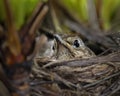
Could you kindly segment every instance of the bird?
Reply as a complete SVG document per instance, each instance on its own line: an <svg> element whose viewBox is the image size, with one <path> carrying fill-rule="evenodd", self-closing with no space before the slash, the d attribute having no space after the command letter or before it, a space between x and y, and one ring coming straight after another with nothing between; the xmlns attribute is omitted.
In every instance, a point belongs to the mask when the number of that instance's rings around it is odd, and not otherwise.
<svg viewBox="0 0 120 96"><path fill-rule="evenodd" d="M57 60L67 60L77 58L89 58L95 56L95 54L91 49L87 47L79 36L67 36L63 37L63 38L58 35L57 37L56 35L57 39L55 42L58 42L53 44L55 44L53 47L54 52L54 56L53 57Z"/></svg>

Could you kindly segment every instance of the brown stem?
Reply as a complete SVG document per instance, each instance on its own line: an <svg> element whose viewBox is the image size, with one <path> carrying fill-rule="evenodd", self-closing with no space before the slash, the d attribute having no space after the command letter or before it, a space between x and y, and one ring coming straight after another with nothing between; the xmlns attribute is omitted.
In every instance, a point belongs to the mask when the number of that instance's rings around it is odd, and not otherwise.
<svg viewBox="0 0 120 96"><path fill-rule="evenodd" d="M8 31L7 38L8 41L7 41L9 48L12 53L12 54L16 56L20 54L21 50L21 47L19 38L17 32L15 28L13 17L13 16L10 4L9 0L3 0L4 5L6 14L6 18L7 26L8 30L7 28Z"/></svg>
<svg viewBox="0 0 120 96"><path fill-rule="evenodd" d="M45 4L41 5L37 5L39 6L39 10L37 9L36 8L37 11L32 14L34 14L31 18L31 19L28 24L28 25L25 26L29 28L25 28L27 29L22 31L26 31L24 32L26 33L24 37L22 37L23 39L23 46L22 44L23 53L24 55L28 55L29 52L35 38L36 32L40 25L43 19L48 11L48 6Z"/></svg>

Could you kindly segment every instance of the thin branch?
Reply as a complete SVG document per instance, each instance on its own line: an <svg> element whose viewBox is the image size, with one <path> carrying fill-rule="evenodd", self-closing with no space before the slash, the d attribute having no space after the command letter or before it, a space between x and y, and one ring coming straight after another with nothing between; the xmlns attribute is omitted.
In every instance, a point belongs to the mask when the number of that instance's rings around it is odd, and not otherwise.
<svg viewBox="0 0 120 96"><path fill-rule="evenodd" d="M32 36L39 27L43 19L48 11L48 6L46 4L43 8L34 21L29 31L29 35Z"/></svg>
<svg viewBox="0 0 120 96"><path fill-rule="evenodd" d="M101 83L106 81L107 80L112 78L116 76L119 76L120 75L120 71L119 73L116 73L102 79L90 84L84 86L83 88L86 88L94 86Z"/></svg>
<svg viewBox="0 0 120 96"><path fill-rule="evenodd" d="M7 28L8 32L7 37L8 41L6 42L8 42L8 46L9 46L11 52L16 56L21 53L21 46L19 38L17 32L15 28L14 19L13 21L13 16L10 4L10 1L8 0L3 0L5 9L6 17L7 24L8 30Z"/></svg>
<svg viewBox="0 0 120 96"><path fill-rule="evenodd" d="M32 25L32 24L34 21L36 17L37 16L44 5L45 4L40 1L36 7L34 11L33 9L33 12L30 16L25 24L20 31L20 38L22 39L28 34L29 30Z"/></svg>
<svg viewBox="0 0 120 96"><path fill-rule="evenodd" d="M41 10L37 13L36 18L34 18L34 20L31 25L31 27L30 27L26 36L25 38L24 36L23 42L23 46L22 44L23 49L22 47L23 51L23 54L27 55L29 52L35 38L38 27L39 28L42 21L48 11L48 6L46 5L44 5Z"/></svg>
<svg viewBox="0 0 120 96"><path fill-rule="evenodd" d="M103 28L103 21L101 19L101 14L102 4L103 0L97 0L96 3L96 12L98 19L99 26L102 31Z"/></svg>
<svg viewBox="0 0 120 96"><path fill-rule="evenodd" d="M77 66L81 67L84 67L92 65L105 63L108 62L120 62L120 58L119 60L120 56L120 51L118 54L117 52L106 56L96 57L85 59L77 59L65 61L59 61L51 62L43 66L45 68L49 68L59 66L73 66L76 67L74 66L79 67ZM38 62L39 64L39 61Z"/></svg>
<svg viewBox="0 0 120 96"><path fill-rule="evenodd" d="M62 33L64 31L60 28L60 24L57 14L56 10L57 12L56 7L56 5L54 5L54 0L49 0L50 9L52 21L55 29L55 33L56 32Z"/></svg>
<svg viewBox="0 0 120 96"><path fill-rule="evenodd" d="M100 96L111 96L116 93L120 90L120 77L119 79L120 74L119 73L118 78L114 83L112 83L110 87L109 87L105 90L103 92Z"/></svg>

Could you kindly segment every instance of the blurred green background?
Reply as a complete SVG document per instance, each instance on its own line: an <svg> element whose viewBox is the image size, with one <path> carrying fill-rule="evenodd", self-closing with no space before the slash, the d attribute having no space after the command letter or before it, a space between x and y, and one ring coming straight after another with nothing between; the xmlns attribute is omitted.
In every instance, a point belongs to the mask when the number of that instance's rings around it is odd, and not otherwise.
<svg viewBox="0 0 120 96"><path fill-rule="evenodd" d="M90 0L93 1L94 2L96 9L96 13L100 13L99 14L99 18L98 18L102 25L104 30L107 30L112 26L118 23L119 23L120 15L119 17L120 13L120 0ZM10 2L12 9L14 17L15 25L16 25L16 29L18 29L23 25L26 20L26 18L28 18L31 14L33 10L38 3L40 1L46 1L48 0L18 0L20 1L16 0L10 0ZM87 3L89 0L60 0L61 4L65 6L75 17L76 18L81 21L81 22L85 24L88 23L89 16L88 11L88 3ZM3 0L0 0L0 22L4 22L5 18L4 6L3 5ZM99 9L99 12L98 11L97 9Z"/></svg>

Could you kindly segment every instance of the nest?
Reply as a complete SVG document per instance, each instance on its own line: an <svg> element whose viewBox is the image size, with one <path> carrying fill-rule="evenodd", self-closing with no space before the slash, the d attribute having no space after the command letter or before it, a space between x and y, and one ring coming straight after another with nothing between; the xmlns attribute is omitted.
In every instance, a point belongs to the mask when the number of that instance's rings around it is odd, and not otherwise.
<svg viewBox="0 0 120 96"><path fill-rule="evenodd" d="M32 72L30 76L31 82L31 95L34 96L111 96L109 95L115 96L119 96L120 92L120 59L119 61L120 56L120 52L116 52L116 53L109 54L105 56L98 56L87 59L74 59L66 61L54 61L50 59L42 58L36 58L35 63L34 61Z"/></svg>

